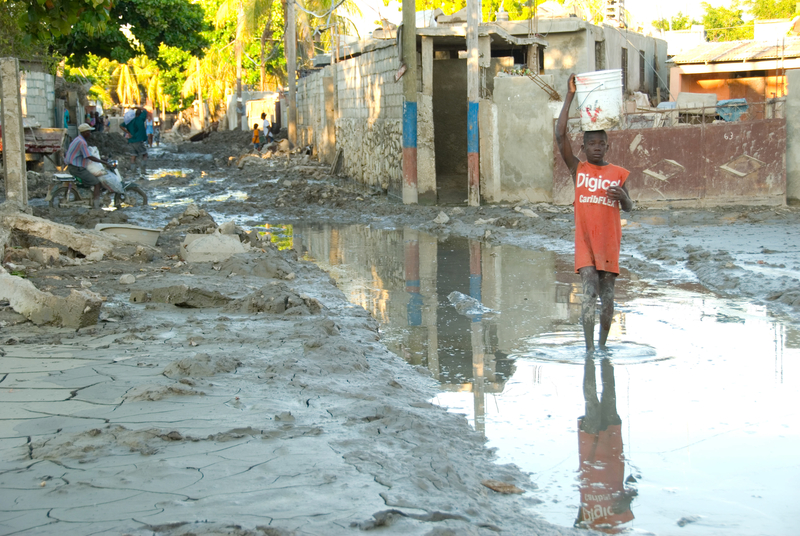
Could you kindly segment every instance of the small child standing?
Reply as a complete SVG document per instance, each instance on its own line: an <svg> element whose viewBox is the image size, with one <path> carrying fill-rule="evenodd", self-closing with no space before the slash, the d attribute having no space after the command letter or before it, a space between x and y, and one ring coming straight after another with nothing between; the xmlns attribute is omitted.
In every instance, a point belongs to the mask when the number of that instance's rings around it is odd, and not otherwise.
<svg viewBox="0 0 800 536"><path fill-rule="evenodd" d="M257 151L259 150L260 140L259 126L258 123L255 123L253 129L253 134L252 141L254 150Z"/></svg>
<svg viewBox="0 0 800 536"><path fill-rule="evenodd" d="M569 110L576 92L575 74L571 74L568 80L568 91L556 127L556 141L563 159L569 170L575 186L575 271L580 274L583 288L581 320L587 352L592 353L595 348L593 339L597 298L601 303L599 346L601 351L606 351L606 343L613 317L615 280L619 273L619 256L621 240L620 208L630 213L633 206L626 184L629 172L625 169L606 162L605 157L609 147L607 133L603 131L584 131L582 149L587 159L584 163L574 155L566 132Z"/></svg>

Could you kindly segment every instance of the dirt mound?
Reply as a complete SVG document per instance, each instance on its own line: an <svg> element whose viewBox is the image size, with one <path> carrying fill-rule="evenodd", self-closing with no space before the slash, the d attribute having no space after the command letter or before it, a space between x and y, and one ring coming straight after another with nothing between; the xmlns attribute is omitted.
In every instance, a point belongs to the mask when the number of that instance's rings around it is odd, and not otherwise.
<svg viewBox="0 0 800 536"><path fill-rule="evenodd" d="M232 131L227 130L223 131L213 131L203 140L196 142L187 142L178 145L176 150L180 153L191 153L210 154L217 158L226 158L232 155L239 155L242 151L246 151L250 149L252 145L252 131Z"/></svg>
<svg viewBox="0 0 800 536"><path fill-rule="evenodd" d="M89 145L97 147L102 157L117 159L128 155L130 151L128 142L120 133L92 132L89 142Z"/></svg>

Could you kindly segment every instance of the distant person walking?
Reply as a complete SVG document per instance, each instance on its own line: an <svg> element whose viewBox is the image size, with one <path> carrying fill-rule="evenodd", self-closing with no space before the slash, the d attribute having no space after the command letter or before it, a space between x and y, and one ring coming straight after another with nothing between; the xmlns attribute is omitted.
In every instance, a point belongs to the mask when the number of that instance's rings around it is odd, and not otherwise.
<svg viewBox="0 0 800 536"><path fill-rule="evenodd" d="M262 121L261 142L262 147L267 144L273 142L273 136L271 130L271 122L266 113L262 113L261 116Z"/></svg>
<svg viewBox="0 0 800 536"><path fill-rule="evenodd" d="M151 114L148 113L147 118L145 122L145 126L148 146L151 147L153 146L154 124Z"/></svg>
<svg viewBox="0 0 800 536"><path fill-rule="evenodd" d="M140 169L140 174L144 177L146 170L147 148L145 144L147 140L147 134L145 124L147 116L147 111L142 108L137 108L135 112L134 117L128 124L127 128L131 136L128 141L132 156L132 164L135 170L138 158Z"/></svg>

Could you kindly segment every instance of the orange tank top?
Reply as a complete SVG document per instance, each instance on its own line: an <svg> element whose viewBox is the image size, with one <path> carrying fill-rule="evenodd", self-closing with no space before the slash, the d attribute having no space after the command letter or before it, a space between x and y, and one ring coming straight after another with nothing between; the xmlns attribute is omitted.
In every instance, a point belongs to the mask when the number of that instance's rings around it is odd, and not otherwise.
<svg viewBox="0 0 800 536"><path fill-rule="evenodd" d="M608 188L615 185L623 186L630 171L612 164L598 166L585 162L580 162L576 171L574 213L575 211L575 270L588 266L593 266L598 270L619 273L619 256L621 237L621 227L619 202L608 198L606 194Z"/></svg>
<svg viewBox="0 0 800 536"><path fill-rule="evenodd" d="M614 528L635 518L629 507L620 512L615 512L615 505L624 495L624 463L623 446L620 425L612 425L596 434L590 434L580 430L580 418L579 421L580 490L581 502L581 519L586 526L605 532L619 532Z"/></svg>

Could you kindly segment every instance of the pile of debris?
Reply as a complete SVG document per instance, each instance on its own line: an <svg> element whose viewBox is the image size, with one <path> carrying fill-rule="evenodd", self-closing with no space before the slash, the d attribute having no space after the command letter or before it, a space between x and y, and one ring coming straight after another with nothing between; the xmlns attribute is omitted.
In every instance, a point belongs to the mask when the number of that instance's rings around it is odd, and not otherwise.
<svg viewBox="0 0 800 536"><path fill-rule="evenodd" d="M104 132L92 132L89 144L96 147L102 156L114 159L120 159L125 156L129 156L130 152L130 148L126 139L120 133Z"/></svg>

